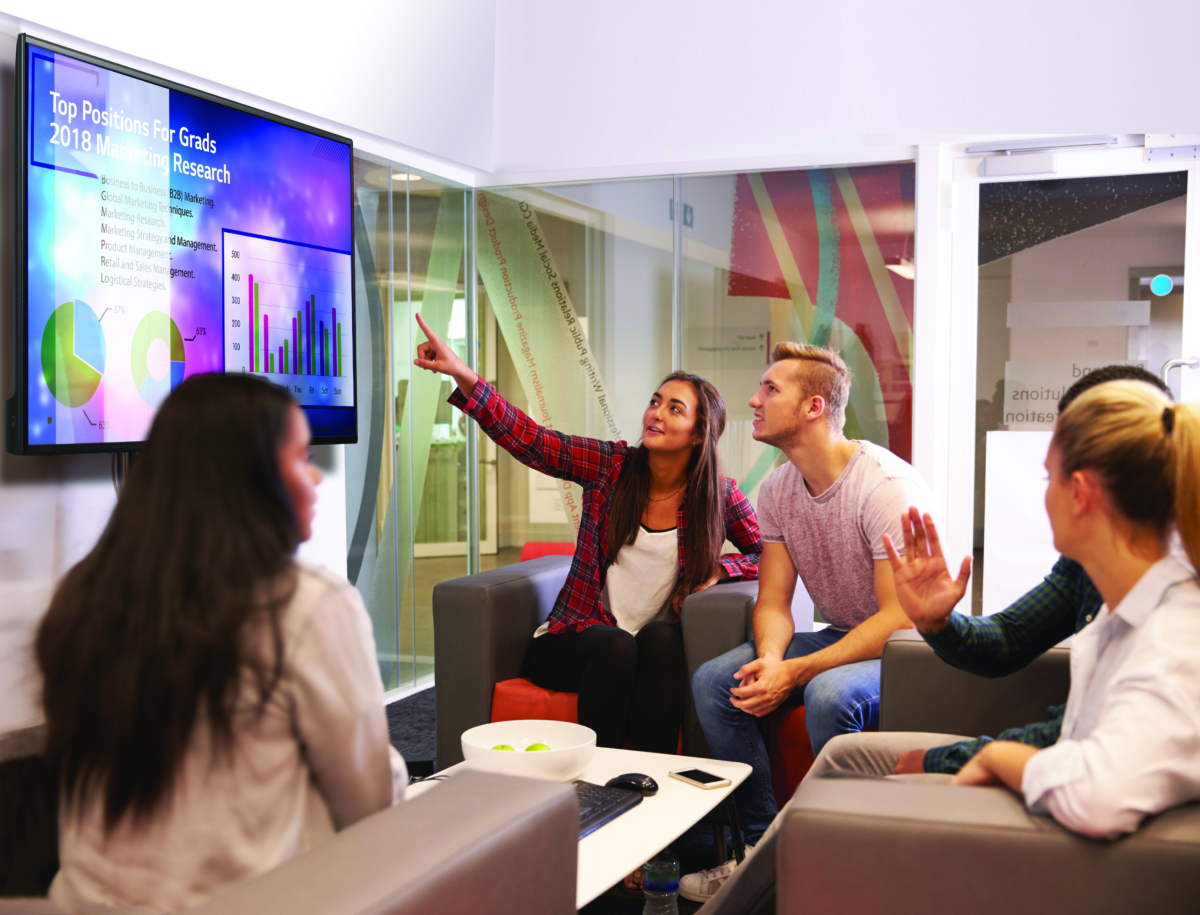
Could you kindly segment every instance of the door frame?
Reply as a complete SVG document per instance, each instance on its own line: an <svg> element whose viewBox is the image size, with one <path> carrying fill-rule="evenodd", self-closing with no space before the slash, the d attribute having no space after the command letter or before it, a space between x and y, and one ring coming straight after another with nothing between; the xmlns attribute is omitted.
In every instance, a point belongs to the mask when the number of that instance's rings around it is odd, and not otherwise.
<svg viewBox="0 0 1200 915"><path fill-rule="evenodd" d="M952 154L949 200L950 244L948 358L947 386L942 395L946 408L944 434L946 460L938 466L931 488L946 494L942 544L950 567L955 567L961 557L974 554L975 429L978 302L979 187L984 183L1041 180L1039 174L987 177L981 174L984 155L968 155L960 148ZM1057 151L1055 178L1079 178L1186 171L1189 184L1187 226L1200 226L1200 189L1194 184L1200 171L1194 163L1175 161L1146 162L1143 146L1099 150ZM1183 355L1200 355L1200 309L1191 307L1194 299L1184 283ZM1200 401L1200 371L1181 369L1181 396L1184 401ZM1200 275L1200 248L1189 231L1185 236L1184 275ZM959 608L970 613L969 603Z"/></svg>
<svg viewBox="0 0 1200 915"><path fill-rule="evenodd" d="M497 445L473 424L468 424L467 430L484 438L482 454L479 459L481 499L485 507L484 513L485 523L481 531L480 555L495 555L498 551ZM498 330L495 316L490 308L480 308L480 317L482 328L482 356L481 373L491 384L496 385L497 334ZM438 543L414 543L414 558L468 556L468 542L464 540Z"/></svg>

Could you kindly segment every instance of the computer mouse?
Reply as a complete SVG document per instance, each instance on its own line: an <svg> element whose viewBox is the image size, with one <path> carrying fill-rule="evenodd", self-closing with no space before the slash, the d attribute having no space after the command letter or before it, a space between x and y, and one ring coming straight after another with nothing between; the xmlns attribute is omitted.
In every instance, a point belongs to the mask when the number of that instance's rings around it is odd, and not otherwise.
<svg viewBox="0 0 1200 915"><path fill-rule="evenodd" d="M625 789L637 792L643 797L654 796L658 790L658 784L654 779L647 775L639 773L626 773L613 778L606 782L606 786Z"/></svg>

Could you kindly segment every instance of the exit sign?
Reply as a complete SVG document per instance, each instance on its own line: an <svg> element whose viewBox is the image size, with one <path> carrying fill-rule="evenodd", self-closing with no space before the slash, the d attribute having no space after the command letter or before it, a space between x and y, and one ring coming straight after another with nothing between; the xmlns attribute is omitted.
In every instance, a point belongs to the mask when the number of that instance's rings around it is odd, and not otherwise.
<svg viewBox="0 0 1200 915"><path fill-rule="evenodd" d="M693 227L693 207L685 203L683 206L683 226L689 228ZM675 217L675 202L673 198L669 200L669 217L670 221L674 221Z"/></svg>

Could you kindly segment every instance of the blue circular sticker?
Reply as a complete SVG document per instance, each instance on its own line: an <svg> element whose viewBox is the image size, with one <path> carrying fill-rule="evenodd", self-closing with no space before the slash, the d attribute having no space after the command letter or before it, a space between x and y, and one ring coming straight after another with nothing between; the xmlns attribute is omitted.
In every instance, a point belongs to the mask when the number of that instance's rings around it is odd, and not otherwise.
<svg viewBox="0 0 1200 915"><path fill-rule="evenodd" d="M1157 296L1164 296L1169 294L1173 288L1173 281L1171 277L1164 274L1160 274L1152 278L1150 284L1150 288L1152 293Z"/></svg>

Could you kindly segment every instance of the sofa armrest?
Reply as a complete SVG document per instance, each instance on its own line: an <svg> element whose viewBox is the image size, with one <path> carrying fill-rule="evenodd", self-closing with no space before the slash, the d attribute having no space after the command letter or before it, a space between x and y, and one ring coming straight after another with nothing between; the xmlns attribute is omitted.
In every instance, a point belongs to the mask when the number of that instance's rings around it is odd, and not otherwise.
<svg viewBox="0 0 1200 915"><path fill-rule="evenodd" d="M691 690L691 678L702 664L736 648L747 640L758 589L757 581L738 582L717 585L686 597L680 610L688 683L683 732L684 755L708 759L710 752L699 723Z"/></svg>
<svg viewBox="0 0 1200 915"><path fill-rule="evenodd" d="M575 908L579 813L573 785L466 771L412 800L366 818L317 848L251 880L223 891L193 911L198 915L256 915L263 912L287 912L291 915L418 915L434 912L487 912L493 915L569 915Z"/></svg>
<svg viewBox="0 0 1200 915"><path fill-rule="evenodd" d="M1161 913L1194 912L1200 892L1200 807L1191 804L1148 821L1136 834L1118 842L1096 842L1067 831L1047 817L1030 815L1019 797L1003 788L963 788L875 779L828 778L806 780L784 812L777 843L777 913L839 911L862 913L938 912L956 901L979 915L1001 915L1019 908L1024 915L1049 915L1069 911L1096 915L1139 911ZM862 879L864 862L870 862L870 879Z"/></svg>
<svg viewBox="0 0 1200 915"><path fill-rule="evenodd" d="M1005 677L987 678L968 673L943 662L913 629L893 633L883 649L881 669L880 731L916 731L955 734L995 736L1003 730L1046 720L1047 707L1066 703L1070 685L1069 649L1054 647L1020 671Z"/></svg>
<svg viewBox="0 0 1200 915"><path fill-rule="evenodd" d="M752 637L751 621L758 590L758 581L738 582L720 584L686 597L681 610L681 621L689 678L702 664L739 646Z"/></svg>
<svg viewBox="0 0 1200 915"><path fill-rule="evenodd" d="M490 720L494 683L519 676L528 641L539 625L547 618L566 579L573 558L565 556L547 556L440 583L433 590L433 619L436 649L434 662L436 687L436 752L438 768L444 769L463 760L460 739L461 732Z"/></svg>
<svg viewBox="0 0 1200 915"><path fill-rule="evenodd" d="M687 701L684 725L684 752L688 755L703 758L709 757L709 750L697 717L690 686L692 676L701 665L753 639L752 618L758 592L758 580L723 583L691 595L684 601L681 611L681 619L688 679ZM792 603L793 621L797 632L812 632L814 621L813 603L802 583L798 579Z"/></svg>

